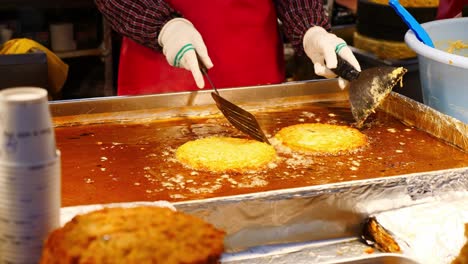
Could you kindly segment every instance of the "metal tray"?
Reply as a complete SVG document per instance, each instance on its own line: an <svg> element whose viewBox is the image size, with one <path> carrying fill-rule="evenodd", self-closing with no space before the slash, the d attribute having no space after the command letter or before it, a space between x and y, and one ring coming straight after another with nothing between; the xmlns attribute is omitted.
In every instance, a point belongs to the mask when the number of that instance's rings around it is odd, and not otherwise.
<svg viewBox="0 0 468 264"><path fill-rule="evenodd" d="M276 254L269 252L255 258L242 258L243 256L239 254L236 260L232 260L230 255L225 254L222 259L222 264L268 264L272 263L279 264L283 264L293 263L298 264L321 263L331 264L332 263L344 263L348 264L355 263L378 263L409 263L413 264L422 263L401 254L375 252L369 253L364 253L364 245L359 243L358 241L351 240L345 241L333 243L310 243L308 247L304 247L299 250L286 253L289 248L288 247L278 248Z"/></svg>
<svg viewBox="0 0 468 264"><path fill-rule="evenodd" d="M391 254L385 254L381 255L362 258L357 258L334 262L334 263L341 264L415 264L419 263L412 259L402 256Z"/></svg>
<svg viewBox="0 0 468 264"><path fill-rule="evenodd" d="M374 260L367 261L366 247L359 239L362 223L367 216L381 211L413 205L448 197L452 194L466 195L468 188L468 167L401 175L397 176L305 187L174 203L176 209L198 216L228 232L225 240L226 252L222 262L229 263L267 263L266 260L276 263L300 263L294 261L296 255L304 254L311 263L415 263L396 256L378 256L379 252L374 253ZM65 126L80 123L94 123L113 122L117 120L132 120L134 111L138 112L138 117L150 119L174 117L174 115L211 114L217 111L208 91L126 97L113 97L51 102L51 110L56 126ZM297 104L301 102L347 100L347 93L339 89L335 80L323 80L254 87L247 87L232 89L222 89L223 96L249 110L256 109L273 103L280 105ZM466 152L468 151L468 125L396 93L392 93L382 105L381 110L391 114L407 124L417 127ZM357 257L362 259L346 260L349 262L336 262L347 257ZM157 109L158 115L153 112L146 114L145 109ZM324 258L319 252L325 252L332 246L331 253L326 253ZM344 251L336 249L344 246L351 250ZM265 251L265 247L277 247L271 251ZM397 262L382 262L388 260Z"/></svg>

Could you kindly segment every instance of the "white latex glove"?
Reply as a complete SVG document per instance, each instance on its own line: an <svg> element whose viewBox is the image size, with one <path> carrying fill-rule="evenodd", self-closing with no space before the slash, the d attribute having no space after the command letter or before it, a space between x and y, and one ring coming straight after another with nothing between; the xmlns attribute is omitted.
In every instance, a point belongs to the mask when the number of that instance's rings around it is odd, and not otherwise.
<svg viewBox="0 0 468 264"><path fill-rule="evenodd" d="M359 71L362 71L359 63L344 40L331 33L327 32L323 27L315 26L307 30L303 38L303 43L304 51L312 61L314 65L314 70L316 74L327 78L335 78L337 75L330 70L336 68L337 64L336 49L339 55L353 66ZM340 77L337 82L342 90L348 85L348 82Z"/></svg>
<svg viewBox="0 0 468 264"><path fill-rule="evenodd" d="M179 67L191 71L194 79L197 85L200 89L204 87L205 83L197 59L196 52L198 54L202 62L206 67L208 69L214 66L208 54L207 49L199 32L195 28L191 22L186 19L180 18L175 18L166 23L161 30L158 38L158 42L163 48L163 52L169 64L175 67Z"/></svg>

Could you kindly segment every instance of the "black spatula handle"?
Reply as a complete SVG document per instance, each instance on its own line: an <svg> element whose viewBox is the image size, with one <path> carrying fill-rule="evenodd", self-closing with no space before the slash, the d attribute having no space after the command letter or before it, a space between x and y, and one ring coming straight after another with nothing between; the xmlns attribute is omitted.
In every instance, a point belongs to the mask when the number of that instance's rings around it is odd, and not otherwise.
<svg viewBox="0 0 468 264"><path fill-rule="evenodd" d="M206 66L203 63L197 52L196 53L198 64L198 65L200 69L203 74L207 74L208 70Z"/></svg>
<svg viewBox="0 0 468 264"><path fill-rule="evenodd" d="M360 72L353 67L350 63L337 54L337 66L335 69L331 69L334 73L346 80L351 81L357 79L359 76Z"/></svg>

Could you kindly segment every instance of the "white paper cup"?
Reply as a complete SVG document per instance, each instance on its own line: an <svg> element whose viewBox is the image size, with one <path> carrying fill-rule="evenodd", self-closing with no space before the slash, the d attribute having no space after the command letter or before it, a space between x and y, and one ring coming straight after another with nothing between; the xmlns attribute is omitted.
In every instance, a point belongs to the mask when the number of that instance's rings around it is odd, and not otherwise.
<svg viewBox="0 0 468 264"><path fill-rule="evenodd" d="M42 246L30 246L22 245L19 248L18 245L9 243L10 244L4 244L0 246L3 250L2 254L0 257L0 263L24 264L35 264L39 263L42 251Z"/></svg>
<svg viewBox="0 0 468 264"><path fill-rule="evenodd" d="M2 219L0 219L0 263L7 263L7 261L14 263L38 263L40 259L43 244L49 233L53 230L59 227L60 221L59 222L60 214L56 212L43 213L35 215L31 215L30 219L26 220L24 216L14 217L7 215L6 216L2 215ZM4 220L8 218L8 222Z"/></svg>
<svg viewBox="0 0 468 264"><path fill-rule="evenodd" d="M45 239L49 232L58 227L60 223L58 221L60 214L55 212L43 212L34 219L24 220L24 217L8 217L2 216L2 226L0 228L0 235L4 239L8 238L17 239L15 240L21 239L25 241L25 243L31 244L37 244L41 245ZM8 221L3 221L7 217Z"/></svg>
<svg viewBox="0 0 468 264"><path fill-rule="evenodd" d="M31 185L46 184L55 181L55 178L60 178L60 153L57 149L56 153L57 159L51 162L31 166L23 165L14 165L2 163L0 161L0 184L10 185L13 186L17 184ZM13 188L9 188L9 190L2 190L5 191L14 191Z"/></svg>
<svg viewBox="0 0 468 264"><path fill-rule="evenodd" d="M61 164L59 158L55 162L49 163L45 166L32 167L10 166L6 166L0 163L0 215L3 217L7 215L16 217L23 216L26 218L31 215L36 215L45 212L53 212L57 213L60 211L61 197Z"/></svg>
<svg viewBox="0 0 468 264"><path fill-rule="evenodd" d="M40 259L43 243L50 232L60 226L61 188L61 171L60 152L56 151L56 160L44 164L28 165L30 166L7 163L0 163L0 263L38 263Z"/></svg>
<svg viewBox="0 0 468 264"><path fill-rule="evenodd" d="M51 162L57 159L56 147L54 131L48 103L47 92L45 89L32 87L19 87L15 88L10 88L0 91L0 116L1 114L0 133L1 151L0 162L9 165L29 166Z"/></svg>
<svg viewBox="0 0 468 264"><path fill-rule="evenodd" d="M34 194L22 193L10 193L3 196L2 194L2 199L10 199L7 201L0 201L0 212L2 213L2 217L7 216L23 217L28 220L29 218L33 218L44 213L53 212L58 211L60 207L60 202L55 200L60 198L60 193L53 193L54 188L45 188L42 192L38 192Z"/></svg>

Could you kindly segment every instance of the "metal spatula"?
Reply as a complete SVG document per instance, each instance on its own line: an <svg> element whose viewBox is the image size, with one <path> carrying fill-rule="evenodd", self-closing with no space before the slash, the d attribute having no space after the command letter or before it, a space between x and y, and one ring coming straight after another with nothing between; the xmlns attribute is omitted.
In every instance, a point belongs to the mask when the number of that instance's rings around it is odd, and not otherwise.
<svg viewBox="0 0 468 264"><path fill-rule="evenodd" d="M216 103L217 107L231 124L242 132L246 134L256 140L270 144L254 115L236 105L221 97L218 91L211 80L208 74L207 69L202 63L199 58L199 66L202 72L214 90L211 94Z"/></svg>
<svg viewBox="0 0 468 264"><path fill-rule="evenodd" d="M353 116L356 122L356 127L361 128L369 115L374 112L383 100L388 96L395 85L402 80L403 76L407 71L407 70L401 67L397 67L383 66L366 69L360 72L355 69L352 65L339 56L337 56L338 61L337 68L331 70L336 73L336 74L350 82L349 93L349 99Z"/></svg>

